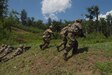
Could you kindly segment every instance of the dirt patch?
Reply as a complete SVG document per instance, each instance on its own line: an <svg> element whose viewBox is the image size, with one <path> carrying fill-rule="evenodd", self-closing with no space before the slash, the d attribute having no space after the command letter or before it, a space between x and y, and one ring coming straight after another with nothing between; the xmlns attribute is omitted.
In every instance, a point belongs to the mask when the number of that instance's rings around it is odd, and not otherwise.
<svg viewBox="0 0 112 75"><path fill-rule="evenodd" d="M65 61L61 58L64 57L59 54L63 54L63 52L59 53L55 56L53 56L53 55L49 53L49 57L46 59L43 54L43 57L37 57L37 61L36 59L34 63L32 66L30 71L30 75L38 75L36 74L41 75L58 75L56 74L61 75L69 74L73 75L71 74L75 75L73 74L78 75L100 75L100 74L96 69L94 72L94 66L96 62L109 62L111 59L104 56L105 52L104 50L89 50L88 52L80 53L75 55L67 61Z"/></svg>

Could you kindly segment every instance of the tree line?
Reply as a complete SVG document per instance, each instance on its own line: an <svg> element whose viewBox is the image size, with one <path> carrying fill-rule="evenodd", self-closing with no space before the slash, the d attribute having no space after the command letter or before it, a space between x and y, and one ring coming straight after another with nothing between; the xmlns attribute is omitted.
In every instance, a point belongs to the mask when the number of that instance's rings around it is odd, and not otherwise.
<svg viewBox="0 0 112 75"><path fill-rule="evenodd" d="M60 32L61 29L65 26L69 24L71 24L75 21L69 21L65 19L66 20L61 20L57 21L53 20L50 18L48 19L47 23L45 23L41 20L35 20L35 18L33 17L29 17L27 11L24 9L20 11L22 12L17 12L16 10L8 11L8 0L0 0L0 36L4 36L3 37L8 34L10 33L6 33L9 31L10 32L12 31L12 27L21 27L21 29L24 25L24 29L29 27L29 28L32 27L39 29L44 30L50 25L53 24L54 28L55 33L56 32ZM87 14L85 14L86 18L86 19L82 19L82 21L83 29L84 33L89 34L94 33L94 32L103 34L106 37L108 37L112 35L112 15L110 14L105 17L107 18L99 18L100 10L98 6L96 4L95 6L91 6L84 10L87 10ZM89 20L86 20L87 18ZM33 32L33 29L32 30Z"/></svg>

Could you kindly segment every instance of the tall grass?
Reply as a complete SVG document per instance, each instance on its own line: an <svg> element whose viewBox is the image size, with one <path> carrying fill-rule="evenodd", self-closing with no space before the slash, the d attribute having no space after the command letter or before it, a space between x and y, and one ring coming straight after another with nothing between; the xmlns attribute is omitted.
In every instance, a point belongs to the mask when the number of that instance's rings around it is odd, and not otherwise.
<svg viewBox="0 0 112 75"><path fill-rule="evenodd" d="M98 69L100 71L101 75L111 75L112 73L112 62L97 62L95 65L96 69Z"/></svg>
<svg viewBox="0 0 112 75"><path fill-rule="evenodd" d="M26 31L34 33L38 33L43 31L43 30L36 27L31 26L19 25L15 25L12 27L14 27L25 30Z"/></svg>

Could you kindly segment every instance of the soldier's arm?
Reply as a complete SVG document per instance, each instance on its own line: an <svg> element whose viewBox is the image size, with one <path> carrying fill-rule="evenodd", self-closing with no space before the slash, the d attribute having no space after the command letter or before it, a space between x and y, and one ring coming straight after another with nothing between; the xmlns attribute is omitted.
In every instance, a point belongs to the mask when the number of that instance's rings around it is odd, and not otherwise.
<svg viewBox="0 0 112 75"><path fill-rule="evenodd" d="M52 33L52 35L56 40L56 37L54 33Z"/></svg>

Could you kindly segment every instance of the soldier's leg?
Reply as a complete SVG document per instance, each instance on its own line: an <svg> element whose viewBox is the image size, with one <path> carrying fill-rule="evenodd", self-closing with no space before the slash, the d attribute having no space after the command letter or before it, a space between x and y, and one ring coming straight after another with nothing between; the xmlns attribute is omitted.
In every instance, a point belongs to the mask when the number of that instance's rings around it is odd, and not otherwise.
<svg viewBox="0 0 112 75"><path fill-rule="evenodd" d="M61 42L57 47L58 52L60 49L59 49L63 44L64 46L64 42L65 41Z"/></svg>
<svg viewBox="0 0 112 75"><path fill-rule="evenodd" d="M72 55L76 54L78 51L78 41L76 41L78 40L74 41L73 50L72 51Z"/></svg>
<svg viewBox="0 0 112 75"><path fill-rule="evenodd" d="M43 49L48 48L48 46L50 43L50 38L49 38L45 40L45 45L44 43Z"/></svg>
<svg viewBox="0 0 112 75"><path fill-rule="evenodd" d="M65 49L67 44L67 40L65 40L64 43L64 48L62 49Z"/></svg>
<svg viewBox="0 0 112 75"><path fill-rule="evenodd" d="M67 38L65 37L64 36L63 41L58 47L57 50L60 50L58 48L62 46L63 44L64 48L62 49L63 51L66 47L67 42Z"/></svg>
<svg viewBox="0 0 112 75"><path fill-rule="evenodd" d="M67 56L69 52L72 48L73 47L66 47L64 53L64 60L66 61L67 60Z"/></svg>
<svg viewBox="0 0 112 75"><path fill-rule="evenodd" d="M43 45L43 49L48 48L49 42L46 42L44 46Z"/></svg>
<svg viewBox="0 0 112 75"><path fill-rule="evenodd" d="M43 49L43 47L46 43L46 39L44 38L43 37L43 42L40 46L41 49Z"/></svg>
<svg viewBox="0 0 112 75"><path fill-rule="evenodd" d="M69 41L69 46L65 48L64 55L64 60L67 60L67 56L69 51L73 48L72 46L73 42L71 41Z"/></svg>

